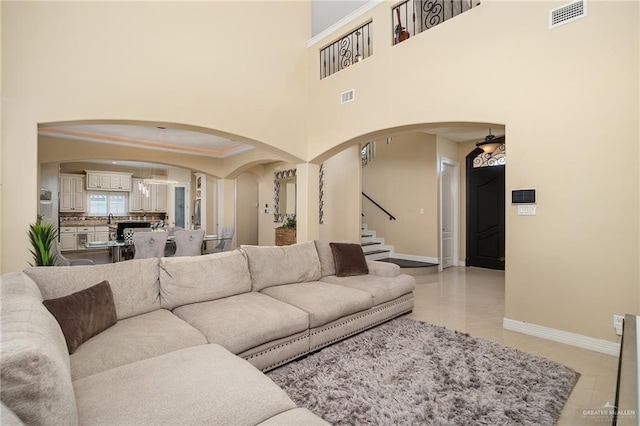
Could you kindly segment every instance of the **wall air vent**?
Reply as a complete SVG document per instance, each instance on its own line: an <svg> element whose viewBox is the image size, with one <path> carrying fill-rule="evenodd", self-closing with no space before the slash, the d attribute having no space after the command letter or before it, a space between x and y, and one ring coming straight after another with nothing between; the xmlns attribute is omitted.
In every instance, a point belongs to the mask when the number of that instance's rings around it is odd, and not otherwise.
<svg viewBox="0 0 640 426"><path fill-rule="evenodd" d="M549 27L554 28L558 26L566 24L586 16L586 2L583 0L579 0L554 9L549 12Z"/></svg>
<svg viewBox="0 0 640 426"><path fill-rule="evenodd" d="M353 101L355 98L355 94L354 89L351 89L351 90L341 93L341 104L344 104Z"/></svg>

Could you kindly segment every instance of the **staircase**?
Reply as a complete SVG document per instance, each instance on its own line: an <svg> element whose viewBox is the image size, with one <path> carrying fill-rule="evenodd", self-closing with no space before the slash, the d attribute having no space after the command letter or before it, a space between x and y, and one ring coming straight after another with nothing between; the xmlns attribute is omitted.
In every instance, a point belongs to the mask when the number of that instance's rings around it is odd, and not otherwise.
<svg viewBox="0 0 640 426"><path fill-rule="evenodd" d="M386 245L384 238L378 237L377 238L375 230L369 230L367 224L362 224L361 231L361 245L366 259L373 260L378 260L388 258L394 251L394 247L391 245Z"/></svg>

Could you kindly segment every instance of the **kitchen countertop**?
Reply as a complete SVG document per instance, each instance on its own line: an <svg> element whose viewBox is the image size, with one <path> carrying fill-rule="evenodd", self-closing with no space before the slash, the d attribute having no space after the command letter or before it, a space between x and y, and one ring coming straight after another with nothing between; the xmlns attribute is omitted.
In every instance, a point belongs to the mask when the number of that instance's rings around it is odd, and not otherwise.
<svg viewBox="0 0 640 426"><path fill-rule="evenodd" d="M60 225L62 227L82 227L103 226L107 226L117 228L117 223L126 223L147 222L154 223L160 221L159 219L135 220L112 220L110 225L108 224L106 218L102 220L61 220Z"/></svg>

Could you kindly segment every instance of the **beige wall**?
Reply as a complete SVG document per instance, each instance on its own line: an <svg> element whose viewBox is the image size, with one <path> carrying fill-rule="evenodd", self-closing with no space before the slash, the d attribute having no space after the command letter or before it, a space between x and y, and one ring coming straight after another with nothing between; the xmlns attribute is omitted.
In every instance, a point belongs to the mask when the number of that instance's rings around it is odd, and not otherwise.
<svg viewBox="0 0 640 426"><path fill-rule="evenodd" d="M37 124L70 120L121 119L188 124L208 128L284 151L305 161L324 160L351 144L440 123L461 122L498 123L507 126L508 160L505 189L536 188L538 192L537 217L520 217L509 203L506 214L506 317L612 341L611 314L639 313L640 201L639 12L638 2L589 2L589 17L551 30L547 26L548 10L563 3L526 1L506 2L487 0L479 7L396 46L391 46L391 2L384 2L352 25L374 19L374 56L319 82L318 48L330 39L306 49L310 7L306 2L192 2L154 3L2 2L2 151L1 166L2 272L23 269L28 259L26 228L35 220L37 208ZM356 102L339 105L340 92L355 88ZM349 213L361 202L346 200ZM237 31L237 22L243 22L243 32Z"/></svg>
<svg viewBox="0 0 640 426"><path fill-rule="evenodd" d="M361 168L360 151L358 146L352 146L326 160L323 166L323 223L319 228L319 239L327 241L345 240L360 241L361 207Z"/></svg>
<svg viewBox="0 0 640 426"><path fill-rule="evenodd" d="M236 240L238 246L244 244L253 245L257 245L259 232L258 226L259 212L259 186L257 177L251 173L244 173L236 178Z"/></svg>
<svg viewBox="0 0 640 426"><path fill-rule="evenodd" d="M372 18L375 26L372 57L323 80L318 79L318 49L331 39L323 40L308 50L310 107L309 146L311 158L343 143L363 142L375 136L393 134L433 123L466 122L505 124L507 130L508 162L506 170L506 192L519 188L537 188L537 217L518 216L509 202L506 208L506 317L517 320L609 340L616 340L611 323L612 314L639 313L639 169L639 15L637 2L589 2L589 17L549 30L547 19L549 10L559 4L555 2L486 2L477 8L394 47L383 29L391 27L390 3L386 2L359 19L353 26ZM340 92L354 88L356 101L340 106Z"/></svg>
<svg viewBox="0 0 640 426"><path fill-rule="evenodd" d="M434 258L438 258L438 191L436 137L425 132L394 137L390 144L380 140L376 143L375 157L362 171L362 187L364 192L394 216L397 220L392 220L381 210L368 200L362 199L363 222L385 239L385 243L393 245L396 253Z"/></svg>
<svg viewBox="0 0 640 426"><path fill-rule="evenodd" d="M3 115L2 150L2 272L18 270L27 265L28 249L25 233L29 223L35 221L37 209L37 124L84 120L128 120L158 123L178 123L210 129L216 133L299 157L306 156L306 125L307 121L305 43L310 33L310 5L305 2L227 2L2 2L2 64ZM21 205L21 210L7 207Z"/></svg>

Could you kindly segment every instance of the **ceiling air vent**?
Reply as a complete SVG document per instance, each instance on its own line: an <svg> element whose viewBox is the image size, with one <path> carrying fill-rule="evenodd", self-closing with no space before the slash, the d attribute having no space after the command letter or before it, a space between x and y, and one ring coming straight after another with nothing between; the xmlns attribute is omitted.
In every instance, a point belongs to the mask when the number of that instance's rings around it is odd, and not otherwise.
<svg viewBox="0 0 640 426"><path fill-rule="evenodd" d="M584 0L578 0L580 1L573 2L557 8L550 11L549 16L549 27L552 28L571 22L586 16L586 4Z"/></svg>
<svg viewBox="0 0 640 426"><path fill-rule="evenodd" d="M356 98L355 97L354 89L351 89L351 90L341 93L341 104L344 104L352 101Z"/></svg>

